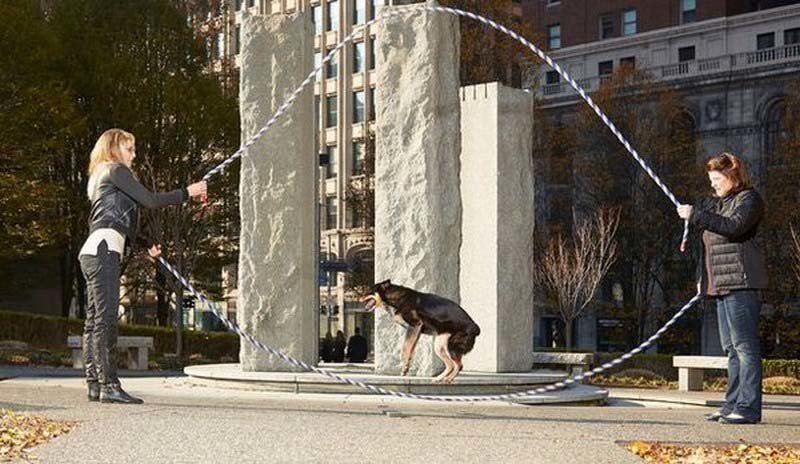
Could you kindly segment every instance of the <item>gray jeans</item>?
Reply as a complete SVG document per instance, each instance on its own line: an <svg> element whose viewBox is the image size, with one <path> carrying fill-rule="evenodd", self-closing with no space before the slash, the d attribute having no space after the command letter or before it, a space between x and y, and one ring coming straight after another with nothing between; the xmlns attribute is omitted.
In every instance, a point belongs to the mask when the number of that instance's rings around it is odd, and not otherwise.
<svg viewBox="0 0 800 464"><path fill-rule="evenodd" d="M98 382L103 385L118 384L116 354L118 331L118 315L120 286L120 257L117 252L109 250L105 240L99 244L96 256L84 255L79 257L81 268L87 284L88 303L83 336L83 354L87 382Z"/></svg>

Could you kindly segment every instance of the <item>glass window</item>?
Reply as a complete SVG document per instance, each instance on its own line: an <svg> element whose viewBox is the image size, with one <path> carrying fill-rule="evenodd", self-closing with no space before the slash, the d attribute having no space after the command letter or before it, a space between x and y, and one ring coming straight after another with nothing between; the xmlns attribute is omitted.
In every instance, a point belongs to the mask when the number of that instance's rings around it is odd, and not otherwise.
<svg viewBox="0 0 800 464"><path fill-rule="evenodd" d="M326 198L326 229L336 229L336 224L338 209L338 201L336 197L331 196Z"/></svg>
<svg viewBox="0 0 800 464"><path fill-rule="evenodd" d="M548 43L550 49L557 49L561 48L561 33L560 24L556 24L548 26Z"/></svg>
<svg viewBox="0 0 800 464"><path fill-rule="evenodd" d="M378 11L379 13L380 6L384 5L384 0L370 0L370 13L369 18L370 20L374 19L377 15Z"/></svg>
<svg viewBox="0 0 800 464"><path fill-rule="evenodd" d="M688 47L682 47L678 49L679 55L679 62L691 61L695 59L695 46L690 46Z"/></svg>
<svg viewBox="0 0 800 464"><path fill-rule="evenodd" d="M360 73L364 71L365 47L365 42L358 42L353 45L353 73Z"/></svg>
<svg viewBox="0 0 800 464"><path fill-rule="evenodd" d="M606 39L614 37L614 16L609 14L607 15L602 15L600 18L600 39Z"/></svg>
<svg viewBox="0 0 800 464"><path fill-rule="evenodd" d="M312 20L314 24L315 34L320 34L323 32L323 28L324 24L323 25L322 9L321 5L317 5L312 8Z"/></svg>
<svg viewBox="0 0 800 464"><path fill-rule="evenodd" d="M332 55L330 60L327 62L326 69L326 79L330 79L338 77L338 51L336 54ZM330 53L330 50L327 52Z"/></svg>
<svg viewBox="0 0 800 464"><path fill-rule="evenodd" d="M364 91L357 91L353 93L353 123L359 123L364 121L365 101L365 95Z"/></svg>
<svg viewBox="0 0 800 464"><path fill-rule="evenodd" d="M254 1L256 0L249 0L247 1L248 7L254 7L256 2Z"/></svg>
<svg viewBox="0 0 800 464"><path fill-rule="evenodd" d="M690 23L696 21L696 0L682 0L681 9L681 17L682 23Z"/></svg>
<svg viewBox="0 0 800 464"><path fill-rule="evenodd" d="M375 89L376 88L372 87L369 90L369 99L368 101L369 105L368 116L370 121L376 120L375 119Z"/></svg>
<svg viewBox="0 0 800 464"><path fill-rule="evenodd" d="M314 56L314 65L315 69L319 68L322 62L323 57L321 52L317 51ZM318 71L317 76L320 75Z"/></svg>
<svg viewBox="0 0 800 464"><path fill-rule="evenodd" d="M764 125L765 135L765 154L767 157L768 165L773 166L777 166L785 164L786 160L785 153L781 153L780 146L781 139L788 135L788 129L785 123L786 111L785 103L780 101L771 105L767 113L767 118Z"/></svg>
<svg viewBox="0 0 800 464"><path fill-rule="evenodd" d="M558 72L556 71L550 71L546 72L546 83L547 85L551 85L558 84L560 81L560 76Z"/></svg>
<svg viewBox="0 0 800 464"><path fill-rule="evenodd" d="M612 74L613 72L613 61L608 61L599 62L598 65L598 75L601 76L607 76Z"/></svg>
<svg viewBox="0 0 800 464"><path fill-rule="evenodd" d="M359 141L353 141L352 144L353 170L353 174L360 174L364 167L364 145Z"/></svg>
<svg viewBox="0 0 800 464"><path fill-rule="evenodd" d="M330 145L326 147L326 151L328 155L329 160L326 171L327 175L327 178L333 178L337 176L338 172L338 147L334 145Z"/></svg>
<svg viewBox="0 0 800 464"><path fill-rule="evenodd" d="M800 44L800 28L789 29L784 31L784 45L791 45Z"/></svg>
<svg viewBox="0 0 800 464"><path fill-rule="evenodd" d="M333 94L326 97L326 128L336 127L338 118L338 100L337 95Z"/></svg>
<svg viewBox="0 0 800 464"><path fill-rule="evenodd" d="M635 66L636 61L635 57L624 57L620 59L620 66L625 66L633 69Z"/></svg>
<svg viewBox="0 0 800 464"><path fill-rule="evenodd" d="M360 208L351 208L351 228L358 228L363 227L364 220L360 210Z"/></svg>
<svg viewBox="0 0 800 464"><path fill-rule="evenodd" d="M374 37L369 40L368 44L369 60L369 69L371 70L375 69L375 46L374 48L375 43L375 39Z"/></svg>
<svg viewBox="0 0 800 464"><path fill-rule="evenodd" d="M623 19L622 34L627 36L628 35L634 35L637 31L637 13L635 9L631 9L623 12Z"/></svg>
<svg viewBox="0 0 800 464"><path fill-rule="evenodd" d="M235 30L235 49L234 54L239 54L240 52L241 46L240 48L241 40L241 27L240 25L236 25Z"/></svg>
<svg viewBox="0 0 800 464"><path fill-rule="evenodd" d="M350 0L354 3L353 8L354 13L353 24L364 24L366 21L366 5L364 0Z"/></svg>
<svg viewBox="0 0 800 464"><path fill-rule="evenodd" d="M773 48L775 47L775 35L773 31L769 33L757 34L757 50L761 50Z"/></svg>
<svg viewBox="0 0 800 464"><path fill-rule="evenodd" d="M327 4L327 12L328 20L326 24L326 31L337 31L339 28L339 5L338 0L329 0Z"/></svg>
<svg viewBox="0 0 800 464"><path fill-rule="evenodd" d="M235 11L237 11L241 10L242 6L242 0L235 0Z"/></svg>
<svg viewBox="0 0 800 464"><path fill-rule="evenodd" d="M319 147L318 142L318 130L320 126L321 108L321 99L319 95L315 95L314 100L314 118L315 140L315 148Z"/></svg>

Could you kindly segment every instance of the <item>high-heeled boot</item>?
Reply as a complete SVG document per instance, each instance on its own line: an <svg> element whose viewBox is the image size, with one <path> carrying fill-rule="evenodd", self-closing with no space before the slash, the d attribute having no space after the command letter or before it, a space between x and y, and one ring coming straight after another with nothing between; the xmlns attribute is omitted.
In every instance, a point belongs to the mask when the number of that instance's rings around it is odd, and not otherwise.
<svg viewBox="0 0 800 464"><path fill-rule="evenodd" d="M103 385L100 392L100 402L105 403L135 404L142 404L143 400L132 396L125 392L119 384L111 384L109 385Z"/></svg>

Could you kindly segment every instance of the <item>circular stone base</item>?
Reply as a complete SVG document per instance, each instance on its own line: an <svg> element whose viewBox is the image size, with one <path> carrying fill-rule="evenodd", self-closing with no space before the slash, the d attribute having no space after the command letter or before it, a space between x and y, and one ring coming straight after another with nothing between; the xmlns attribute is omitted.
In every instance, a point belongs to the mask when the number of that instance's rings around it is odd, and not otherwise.
<svg viewBox="0 0 800 464"><path fill-rule="evenodd" d="M562 380L566 377L563 372L539 371L524 373L494 373L462 372L452 384L432 384L432 377L408 377L374 374L371 365L339 365L326 365L322 368L346 378L391 390L408 393L439 395L478 395L501 394L530 390ZM185 367L184 371L194 383L223 388L303 393L372 394L367 390L314 373L276 372L243 372L240 364L211 364ZM592 386L578 385L567 389L515 399L514 403L533 404L576 403L604 404L608 395L607 391Z"/></svg>

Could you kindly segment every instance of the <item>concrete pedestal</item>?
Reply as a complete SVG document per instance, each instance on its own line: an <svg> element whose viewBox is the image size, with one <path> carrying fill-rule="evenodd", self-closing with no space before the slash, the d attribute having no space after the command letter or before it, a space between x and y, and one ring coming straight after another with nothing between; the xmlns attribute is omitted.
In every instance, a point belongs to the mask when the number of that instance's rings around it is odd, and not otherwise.
<svg viewBox="0 0 800 464"><path fill-rule="evenodd" d="M492 372L526 372L531 369L533 350L533 256L534 188L531 151L533 123L531 94L494 83L464 87L461 91L461 122L462 144L461 167L461 194L463 207L460 285L461 304L482 329L472 353L464 358L465 369Z"/></svg>

